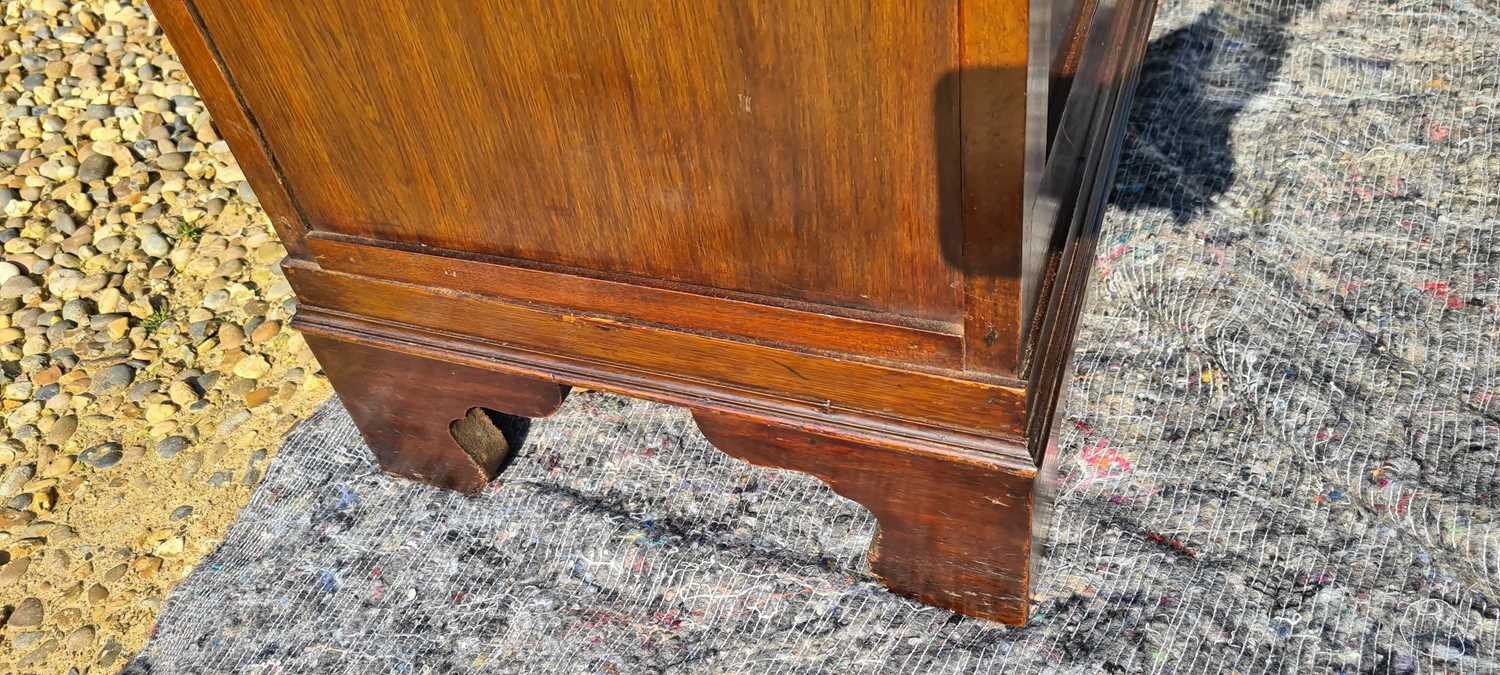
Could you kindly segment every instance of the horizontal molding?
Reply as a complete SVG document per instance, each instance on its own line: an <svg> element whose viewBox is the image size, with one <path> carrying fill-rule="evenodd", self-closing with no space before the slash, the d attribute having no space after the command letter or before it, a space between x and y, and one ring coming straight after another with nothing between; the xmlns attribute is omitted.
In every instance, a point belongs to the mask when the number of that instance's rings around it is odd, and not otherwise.
<svg viewBox="0 0 1500 675"><path fill-rule="evenodd" d="M426 355L441 358L445 352L484 354L484 361L554 379L692 407L712 407L716 402L749 401L786 419L866 430L858 439L910 437L936 447L979 449L985 454L1027 458L1023 442L1025 389L902 370L876 364L833 359L765 346L570 314L555 308L532 307L467 293L430 288L322 269L307 262L291 261L285 269L301 300L298 323L312 330L333 323L333 315L346 325L363 322L366 332L405 335L407 344L443 347Z"/></svg>
<svg viewBox="0 0 1500 675"><path fill-rule="evenodd" d="M325 269L502 298L528 304L545 305L735 339L928 368L957 372L962 363L962 340L956 333L791 307L771 305L734 298L511 264L491 257L424 247L419 248L317 231L308 238L315 261Z"/></svg>

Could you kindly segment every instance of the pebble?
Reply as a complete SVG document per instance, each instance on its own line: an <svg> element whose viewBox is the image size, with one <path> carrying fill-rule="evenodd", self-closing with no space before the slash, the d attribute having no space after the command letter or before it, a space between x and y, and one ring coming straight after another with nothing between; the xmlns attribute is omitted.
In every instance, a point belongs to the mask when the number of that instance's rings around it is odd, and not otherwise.
<svg viewBox="0 0 1500 675"><path fill-rule="evenodd" d="M132 403L141 403L150 395L156 393L160 386L160 382L155 379L145 379L134 383L127 391L125 399Z"/></svg>
<svg viewBox="0 0 1500 675"><path fill-rule="evenodd" d="M0 586L7 586L16 582L28 571L31 561L29 557L23 557L13 560L0 569Z"/></svg>
<svg viewBox="0 0 1500 675"><path fill-rule="evenodd" d="M87 323L92 310L89 301L82 299L73 299L64 304L62 311L62 317L66 320L78 325L83 325Z"/></svg>
<svg viewBox="0 0 1500 675"><path fill-rule="evenodd" d="M97 469L106 469L114 466L120 462L124 455L122 447L117 443L110 442L92 447L79 454L78 461Z"/></svg>
<svg viewBox="0 0 1500 675"><path fill-rule="evenodd" d="M41 641L45 634L40 631L33 631L16 634L11 645L13 648L12 652L16 652L27 649Z"/></svg>
<svg viewBox="0 0 1500 675"><path fill-rule="evenodd" d="M90 155L80 163L76 177L80 182L91 183L103 180L111 173L115 165L114 159L107 155L96 153Z"/></svg>
<svg viewBox="0 0 1500 675"><path fill-rule="evenodd" d="M144 578L151 578L159 571L163 563L162 559L153 555L149 555L136 559L131 565L131 570L137 574Z"/></svg>
<svg viewBox="0 0 1500 675"><path fill-rule="evenodd" d="M220 375L215 372L209 372L194 378L193 381L199 391L207 392L212 391L220 379Z"/></svg>
<svg viewBox="0 0 1500 675"><path fill-rule="evenodd" d="M5 530L29 524L36 517L33 513L12 508L0 509L0 530Z"/></svg>
<svg viewBox="0 0 1500 675"><path fill-rule="evenodd" d="M28 381L16 381L8 384L0 389L0 398L18 401L24 401L30 399L32 394L32 384Z"/></svg>
<svg viewBox="0 0 1500 675"><path fill-rule="evenodd" d="M60 446L66 443L73 435L76 431L78 426L78 419L76 415L69 414L58 418L46 435L47 441L52 444Z"/></svg>
<svg viewBox="0 0 1500 675"><path fill-rule="evenodd" d="M39 288L38 284L27 276L22 275L18 275L10 278L0 284L0 298L21 298L31 293Z"/></svg>
<svg viewBox="0 0 1500 675"><path fill-rule="evenodd" d="M231 323L221 326L218 332L219 343L221 347L226 350L232 350L237 348L243 344L244 338L244 333L240 326Z"/></svg>
<svg viewBox="0 0 1500 675"><path fill-rule="evenodd" d="M163 459L171 459L190 445L190 441L186 437L179 435L174 435L163 439L156 444L156 453Z"/></svg>
<svg viewBox="0 0 1500 675"><path fill-rule="evenodd" d="M227 414L223 420L215 429L216 434L222 436L232 432L245 422L249 420L252 414L249 410L242 408L234 412Z"/></svg>
<svg viewBox="0 0 1500 675"><path fill-rule="evenodd" d="M234 366L232 370L234 375L251 380L257 380L269 373L271 366L265 358L257 354L241 358Z"/></svg>
<svg viewBox="0 0 1500 675"><path fill-rule="evenodd" d="M68 455L59 455L48 462L40 474L44 478L59 478L65 475L73 468L76 463L75 457Z"/></svg>
<svg viewBox="0 0 1500 675"><path fill-rule="evenodd" d="M159 423L171 419L178 411L178 407L171 403L167 403L163 402L149 406L145 412L145 419L151 423Z"/></svg>
<svg viewBox="0 0 1500 675"><path fill-rule="evenodd" d="M22 600L12 612L7 623L9 627L30 627L39 626L42 622L44 614L44 607L42 601L35 597L29 597Z"/></svg>
<svg viewBox="0 0 1500 675"><path fill-rule="evenodd" d="M107 640L96 661L96 664L102 667L107 668L111 667L119 656L123 646L113 639Z"/></svg>
<svg viewBox="0 0 1500 675"><path fill-rule="evenodd" d="M184 168L188 159L186 153L176 152L164 153L156 159L157 165L164 170L173 171L177 171Z"/></svg>
<svg viewBox="0 0 1500 675"><path fill-rule="evenodd" d="M176 536L168 539L162 542L153 548L153 555L161 557L175 557L181 555L185 548L185 543L182 537ZM160 563L158 561L158 568Z"/></svg>
<svg viewBox="0 0 1500 675"><path fill-rule="evenodd" d="M182 482L192 482L203 462L202 454L197 452L188 452L180 463L179 469Z"/></svg>
<svg viewBox="0 0 1500 675"><path fill-rule="evenodd" d="M153 574L175 580L179 567L161 568L162 556L186 556L186 531L169 531L142 549L131 543L139 524L89 519L95 499L102 513L130 514L146 501L159 507L180 500L171 517L176 526L197 525L185 486L198 485L218 466L237 467L214 474L212 484L261 480L265 453L250 454L250 434L235 433L259 411L307 390L291 384L316 371L306 347L284 324L296 307L284 275L273 268L285 252L179 65L139 2L19 0L0 23L0 59L9 77L0 108L0 304L0 495L0 605L20 611L20 625L34 608L36 625L7 628L0 637L0 670L115 671L125 647L114 639L153 619L163 581L141 582ZM217 433L225 442L206 459L193 439ZM291 410L265 414L267 424L289 424ZM76 570L70 558L95 564L93 580ZM152 451L173 465L134 460ZM134 573L118 557L140 561ZM119 464L130 471L102 473Z"/></svg>
<svg viewBox="0 0 1500 675"><path fill-rule="evenodd" d="M0 498L10 498L19 493L24 485L35 476L35 466L31 464L22 464L9 467L0 478Z"/></svg>
<svg viewBox="0 0 1500 675"><path fill-rule="evenodd" d="M48 662L51 658L53 653L59 648L59 642L55 639L49 639L36 649L17 662L17 665L23 668L28 668Z"/></svg>
<svg viewBox="0 0 1500 675"><path fill-rule="evenodd" d="M106 571L102 578L105 583L114 583L123 577L129 570L129 565L125 563L119 563Z"/></svg>
<svg viewBox="0 0 1500 675"><path fill-rule="evenodd" d="M94 391L101 393L112 391L130 384L136 372L126 364L116 364L101 371L94 377Z"/></svg>
<svg viewBox="0 0 1500 675"><path fill-rule="evenodd" d="M158 258L163 257L169 254L171 250L171 244L162 234L153 232L146 235L141 239L141 250L153 257Z"/></svg>
<svg viewBox="0 0 1500 675"><path fill-rule="evenodd" d="M168 391L169 398L175 403L180 406L187 406L191 405L199 400L198 392L194 389L192 385L185 381L178 381L170 385Z"/></svg>
<svg viewBox="0 0 1500 675"><path fill-rule="evenodd" d="M66 645L69 650L80 652L86 650L93 645L96 638L96 629L92 626L82 626L70 632L65 640Z"/></svg>
<svg viewBox="0 0 1500 675"><path fill-rule="evenodd" d="M262 322L251 332L250 338L252 343L257 344L265 343L275 337L280 332L281 326L281 321L270 320Z"/></svg>
<svg viewBox="0 0 1500 675"><path fill-rule="evenodd" d="M264 387L252 391L246 394L244 398L245 405L249 408L253 408L258 407L267 403L276 391L276 388Z"/></svg>

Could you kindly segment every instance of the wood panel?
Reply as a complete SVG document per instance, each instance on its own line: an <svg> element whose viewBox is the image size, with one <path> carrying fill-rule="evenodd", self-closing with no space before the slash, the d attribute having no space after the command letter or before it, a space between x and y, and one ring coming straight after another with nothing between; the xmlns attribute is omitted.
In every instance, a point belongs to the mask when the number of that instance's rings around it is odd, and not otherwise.
<svg viewBox="0 0 1500 675"><path fill-rule="evenodd" d="M308 240L315 259L325 269L362 274L429 287L443 288L645 322L671 328L746 338L760 343L794 347L955 371L961 366L959 337L953 334L694 293L502 263L453 252L438 253L432 249L397 249L371 242L314 236Z"/></svg>
<svg viewBox="0 0 1500 675"><path fill-rule="evenodd" d="M1014 440L1022 438L1024 390L863 363L818 357L797 352L507 303L496 299L323 270L310 265L294 264L285 269L305 309L318 308L490 341L500 346L562 356L629 369L657 379L685 379L726 389L774 396L820 414L849 413L878 416L897 424L955 430Z"/></svg>
<svg viewBox="0 0 1500 675"><path fill-rule="evenodd" d="M959 159L939 156L933 109L941 78L960 67L957 2L788 0L687 2L383 0L195 0L198 7L315 229L664 279L952 322L963 314L962 273L943 256L944 238L962 235L939 227L938 165Z"/></svg>
<svg viewBox="0 0 1500 675"><path fill-rule="evenodd" d="M1024 252L1027 101L1029 81L1027 70L1029 0L967 0L962 3L962 67L955 87L959 89L962 157L961 215L962 247L961 265L964 272L964 365L967 370L997 374L1016 374L1020 363L1024 317L1021 312Z"/></svg>

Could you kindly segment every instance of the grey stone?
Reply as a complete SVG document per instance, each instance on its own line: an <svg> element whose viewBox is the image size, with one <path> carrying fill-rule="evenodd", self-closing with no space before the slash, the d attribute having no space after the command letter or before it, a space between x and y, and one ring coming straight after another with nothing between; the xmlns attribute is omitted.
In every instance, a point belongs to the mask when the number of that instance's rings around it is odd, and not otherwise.
<svg viewBox="0 0 1500 675"><path fill-rule="evenodd" d="M166 438L157 443L156 450L157 454L164 459L170 459L189 446L191 442L186 437L179 435L174 435Z"/></svg>
<svg viewBox="0 0 1500 675"><path fill-rule="evenodd" d="M188 160L188 156L184 153L180 152L171 152L159 156L156 160L157 165L161 168L170 171L177 171L183 169Z"/></svg>
<svg viewBox="0 0 1500 675"><path fill-rule="evenodd" d="M78 455L78 461L96 469L106 469L118 464L123 457L123 448L117 443L109 442L88 449Z"/></svg>
<svg viewBox="0 0 1500 675"><path fill-rule="evenodd" d="M225 416L225 419L221 422L216 431L219 435L223 435L232 432L251 417L251 413L248 409L240 408L238 410Z"/></svg>
<svg viewBox="0 0 1500 675"><path fill-rule="evenodd" d="M127 392L125 399L133 403L139 403L143 401L145 397L159 390L160 386L160 381L155 379L147 379L136 382L132 385Z"/></svg>
<svg viewBox="0 0 1500 675"><path fill-rule="evenodd" d="M51 353L52 360L64 369L71 369L77 366L78 362L78 358L75 352L69 348L62 348Z"/></svg>
<svg viewBox="0 0 1500 675"><path fill-rule="evenodd" d="M31 559L28 557L21 557L10 562L0 569L0 587L6 586L16 582L29 570Z"/></svg>
<svg viewBox="0 0 1500 675"><path fill-rule="evenodd" d="M77 230L76 220L67 212L60 209L54 213L52 224L53 229L65 235L73 235Z"/></svg>
<svg viewBox="0 0 1500 675"><path fill-rule="evenodd" d="M82 325L88 321L90 315L93 310L92 303L87 300L79 298L71 300L64 304L61 314L63 318L74 323L76 325Z"/></svg>
<svg viewBox="0 0 1500 675"><path fill-rule="evenodd" d="M17 274L8 279L4 283L0 283L0 298L20 298L33 291L38 288L38 284L27 276Z"/></svg>
<svg viewBox="0 0 1500 675"><path fill-rule="evenodd" d="M34 477L36 469L31 463L11 466L0 478L0 498L9 498L19 494L23 486Z"/></svg>
<svg viewBox="0 0 1500 675"><path fill-rule="evenodd" d="M90 183L102 180L111 173L115 165L113 158L105 154L94 153L84 160L78 168L77 179L85 183Z"/></svg>
<svg viewBox="0 0 1500 675"><path fill-rule="evenodd" d="M93 389L97 392L109 392L126 386L134 379L135 371L125 364L118 364L104 369L93 378Z"/></svg>
<svg viewBox="0 0 1500 675"><path fill-rule="evenodd" d="M208 372L192 379L193 383L199 391L204 393L212 391L222 377L218 372Z"/></svg>

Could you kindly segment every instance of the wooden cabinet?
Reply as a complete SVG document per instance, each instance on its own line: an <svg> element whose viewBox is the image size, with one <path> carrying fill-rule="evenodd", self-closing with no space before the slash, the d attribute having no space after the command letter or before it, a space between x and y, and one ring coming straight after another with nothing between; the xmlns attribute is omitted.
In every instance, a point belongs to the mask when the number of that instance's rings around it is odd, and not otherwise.
<svg viewBox="0 0 1500 675"><path fill-rule="evenodd" d="M477 492L500 466L504 444L486 443L479 408L521 417L547 415L575 384L687 406L717 447L754 463L808 471L874 511L882 528L871 553L873 569L892 589L965 614L1018 623L1025 620L1033 536L1045 525L1047 443L1099 211L1151 11L1146 0L1085 1L607 0L152 0L153 7L292 255L283 266L301 301L297 322L385 469L445 487ZM1048 144L1058 127L1068 142Z"/></svg>

